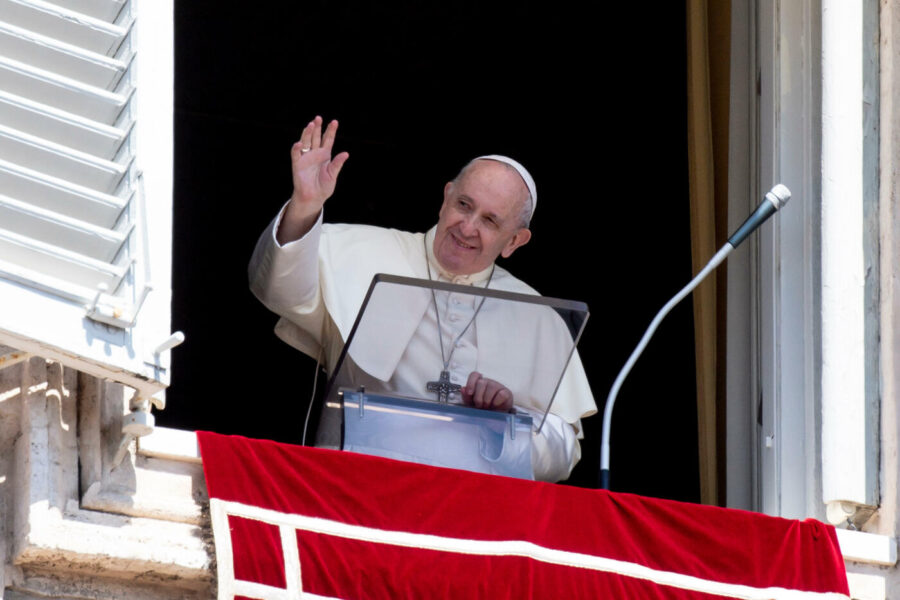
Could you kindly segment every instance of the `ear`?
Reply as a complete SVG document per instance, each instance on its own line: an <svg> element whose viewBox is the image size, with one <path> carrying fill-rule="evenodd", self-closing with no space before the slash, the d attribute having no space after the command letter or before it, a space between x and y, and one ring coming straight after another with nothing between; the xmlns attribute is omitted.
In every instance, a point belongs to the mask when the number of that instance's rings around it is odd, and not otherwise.
<svg viewBox="0 0 900 600"><path fill-rule="evenodd" d="M448 181L445 185L444 190L444 201L448 201L446 200L450 197L453 187L453 183L452 181Z"/></svg>
<svg viewBox="0 0 900 600"><path fill-rule="evenodd" d="M501 251L501 255L503 258L507 258L518 248L526 244L531 238L531 231L527 228L520 228L510 239Z"/></svg>
<svg viewBox="0 0 900 600"><path fill-rule="evenodd" d="M444 208L448 205L449 200L451 197L453 186L453 182L447 182L444 188L442 205L439 211L439 217L443 212Z"/></svg>

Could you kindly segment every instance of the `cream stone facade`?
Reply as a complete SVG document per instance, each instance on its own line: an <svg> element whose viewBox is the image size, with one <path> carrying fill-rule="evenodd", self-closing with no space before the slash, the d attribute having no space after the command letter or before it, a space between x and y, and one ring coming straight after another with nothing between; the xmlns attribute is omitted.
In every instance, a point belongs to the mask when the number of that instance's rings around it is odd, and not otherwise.
<svg viewBox="0 0 900 600"><path fill-rule="evenodd" d="M120 598L139 599L210 598L214 596L211 536L205 509L208 505L195 437L192 433L158 430L142 440L140 449L133 441L126 458L116 466L112 464L120 442L122 419L129 412L126 391L120 384L104 382L43 358L18 356L17 363L0 370L0 506L2 510L0 550L3 560L1 598Z"/></svg>

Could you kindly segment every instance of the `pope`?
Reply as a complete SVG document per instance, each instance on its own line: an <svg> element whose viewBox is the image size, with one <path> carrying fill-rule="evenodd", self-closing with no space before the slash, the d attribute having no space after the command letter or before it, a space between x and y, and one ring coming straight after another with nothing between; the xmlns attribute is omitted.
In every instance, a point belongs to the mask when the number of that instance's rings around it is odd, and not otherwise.
<svg viewBox="0 0 900 600"><path fill-rule="evenodd" d="M529 226L537 198L535 183L524 166L507 157L495 155L480 157L465 165L456 178L445 185L437 225L424 235L357 225L322 225L323 206L335 191L337 179L350 154L343 152L332 155L339 122L333 120L324 128L319 115L306 125L298 142L291 149L293 195L258 242L249 269L251 288L264 304L283 318L275 329L282 339L308 354L322 359L328 369L333 369L373 273L381 272L532 294L538 293L494 263L500 257L507 258L532 238ZM597 411L580 362L575 354L542 430L534 436L532 458L535 478L553 481L566 478L580 457L581 419ZM505 384L475 370L464 371L473 365L479 342L473 324L481 306L471 306L469 322L445 353L445 341L440 339L441 376L460 383L460 401L482 409L508 411L526 403ZM427 310L409 342L410 351L421 345L423 351L407 352L403 357L426 355L425 346L433 347L445 327L435 299L433 311ZM399 381L434 378L434 372L404 358L392 376Z"/></svg>

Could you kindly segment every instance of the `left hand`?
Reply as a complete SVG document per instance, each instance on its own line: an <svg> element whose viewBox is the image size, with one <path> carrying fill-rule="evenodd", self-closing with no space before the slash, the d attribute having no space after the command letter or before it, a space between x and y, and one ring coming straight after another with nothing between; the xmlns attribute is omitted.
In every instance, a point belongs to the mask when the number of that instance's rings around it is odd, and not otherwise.
<svg viewBox="0 0 900 600"><path fill-rule="evenodd" d="M466 385L461 391L462 399L465 404L479 408L505 412L509 412L513 406L513 395L511 391L500 383L482 376L480 372L471 372Z"/></svg>

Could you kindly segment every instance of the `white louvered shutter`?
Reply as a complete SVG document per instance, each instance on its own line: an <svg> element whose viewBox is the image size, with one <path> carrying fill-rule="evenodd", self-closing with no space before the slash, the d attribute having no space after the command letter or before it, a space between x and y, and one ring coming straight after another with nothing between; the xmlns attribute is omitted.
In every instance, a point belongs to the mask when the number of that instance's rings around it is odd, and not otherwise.
<svg viewBox="0 0 900 600"><path fill-rule="evenodd" d="M87 372L114 379L151 393L168 384L168 352L156 356L153 350L169 336L171 263L173 51L173 3L167 0L0 0L0 344L59 360Z"/></svg>

